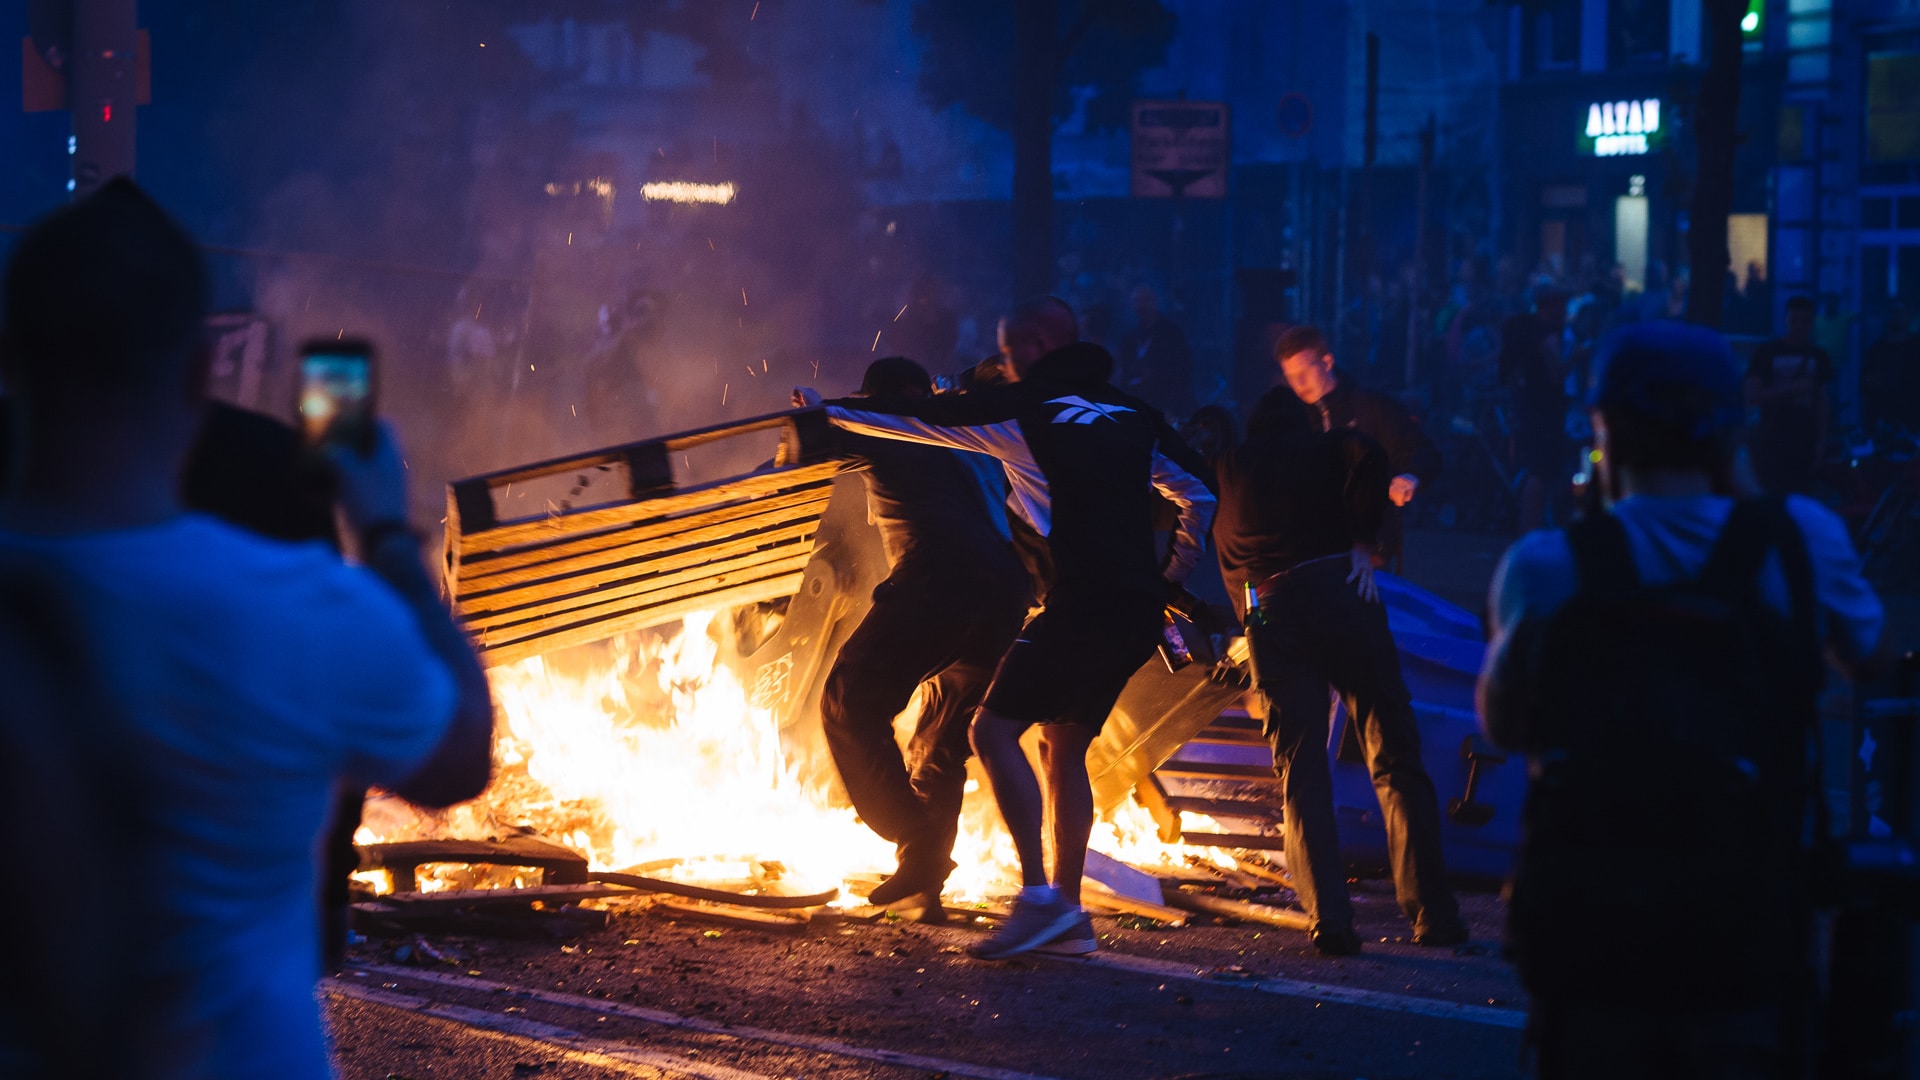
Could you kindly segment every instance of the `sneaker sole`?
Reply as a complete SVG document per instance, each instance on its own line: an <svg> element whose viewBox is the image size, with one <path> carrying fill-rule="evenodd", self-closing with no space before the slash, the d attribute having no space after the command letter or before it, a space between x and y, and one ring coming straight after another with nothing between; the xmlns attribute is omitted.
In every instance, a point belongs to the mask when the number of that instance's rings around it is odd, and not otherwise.
<svg viewBox="0 0 1920 1080"><path fill-rule="evenodd" d="M1055 941L1061 936L1078 925L1082 912L1075 911L1063 914L1044 928L1011 945L996 945L990 942L968 949L968 954L976 959L991 960L1003 959L1036 949Z"/></svg>

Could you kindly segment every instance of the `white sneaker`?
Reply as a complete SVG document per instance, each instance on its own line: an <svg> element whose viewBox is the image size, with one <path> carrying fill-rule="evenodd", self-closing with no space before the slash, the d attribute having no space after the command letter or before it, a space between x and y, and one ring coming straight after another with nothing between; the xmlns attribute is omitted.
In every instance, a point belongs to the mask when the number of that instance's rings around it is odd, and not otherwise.
<svg viewBox="0 0 1920 1080"><path fill-rule="evenodd" d="M976 959L995 960L1007 958L1055 941L1072 932L1087 917L1078 905L1059 898L1050 904L1015 898L1009 917L992 937L967 948L968 954Z"/></svg>
<svg viewBox="0 0 1920 1080"><path fill-rule="evenodd" d="M1099 950L1098 938L1089 914L1082 911L1078 920L1073 927L1047 945L1042 947L1042 951L1052 954L1081 956L1091 954Z"/></svg>

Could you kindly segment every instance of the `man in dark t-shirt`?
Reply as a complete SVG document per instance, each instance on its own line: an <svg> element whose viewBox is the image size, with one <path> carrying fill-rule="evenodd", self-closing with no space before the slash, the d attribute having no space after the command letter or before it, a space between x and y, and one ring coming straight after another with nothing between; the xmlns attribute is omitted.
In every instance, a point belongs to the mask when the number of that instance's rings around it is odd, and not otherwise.
<svg viewBox="0 0 1920 1080"><path fill-rule="evenodd" d="M1827 353L1813 342L1815 303L1804 295L1787 301L1787 333L1756 348L1749 360L1745 379L1748 408L1756 415L1751 451L1756 478L1769 493L1780 495L1809 493L1823 452L1830 416L1829 389L1834 377L1834 367Z"/></svg>
<svg viewBox="0 0 1920 1080"><path fill-rule="evenodd" d="M1361 951L1338 845L1329 759L1329 684L1341 694L1364 755L1382 809L1397 900L1413 926L1415 944L1452 947L1468 938L1445 877L1438 796L1422 762L1418 729L1384 606L1379 601L1370 559L1388 504L1389 468L1383 447L1357 429L1319 430L1310 408L1282 386L1263 397L1250 420L1247 440L1218 463L1219 509L1213 532L1223 576L1238 601L1251 589L1269 618L1248 630L1257 680L1250 707L1262 720L1283 786L1282 833L1294 888L1311 921L1312 944L1324 955L1350 955Z"/></svg>
<svg viewBox="0 0 1920 1080"><path fill-rule="evenodd" d="M1001 468L992 458L931 446L843 433L847 448L864 461L869 515L879 529L891 573L873 592L871 609L838 653L826 681L821 708L828 747L855 809L870 828L897 847L900 868L867 897L873 905L918 910L926 922L944 917L937 897L949 874L967 775L969 726L1001 659L1019 632L1033 597L1027 573L1009 539ZM920 365L904 357L888 357L870 365L860 390L864 397L918 401L931 395L931 378ZM927 689L906 760L894 739L893 721L923 683Z"/></svg>
<svg viewBox="0 0 1920 1080"><path fill-rule="evenodd" d="M1436 445L1401 403L1387 395L1356 386L1352 380L1340 377L1325 335L1315 327L1300 324L1285 331L1275 341L1273 352L1289 389L1309 407L1320 431L1354 430L1368 437L1384 451L1390 474L1387 491L1391 505L1382 521L1374 554L1376 567L1393 566L1403 550L1404 532L1401 514L1422 486L1431 483L1441 470L1441 455Z"/></svg>

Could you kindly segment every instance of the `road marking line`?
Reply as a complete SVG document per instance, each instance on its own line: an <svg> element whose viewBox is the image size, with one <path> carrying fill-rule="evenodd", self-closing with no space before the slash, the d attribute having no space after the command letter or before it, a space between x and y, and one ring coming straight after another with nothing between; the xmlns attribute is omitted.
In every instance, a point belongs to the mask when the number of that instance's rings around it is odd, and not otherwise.
<svg viewBox="0 0 1920 1080"><path fill-rule="evenodd" d="M1078 957L1037 952L1029 954L1054 960L1146 974L1221 987L1252 989L1281 996L1356 1006L1518 1030L1526 1027L1526 1011L1488 1006L1448 1002L1439 999L1275 977L1237 979L1223 978L1187 964L1109 953L1099 953Z"/></svg>
<svg viewBox="0 0 1920 1080"><path fill-rule="evenodd" d="M703 1080L777 1080L776 1076L694 1061L667 1053L641 1049L616 1041L585 1036L577 1032L530 1019L508 1016L463 1006L436 1003L425 998L355 984L336 978L324 980L327 993L395 1009L415 1012L518 1041L533 1042L583 1064L620 1069L623 1073L658 1080L677 1080L687 1076Z"/></svg>
<svg viewBox="0 0 1920 1080"><path fill-rule="evenodd" d="M472 977L378 965L366 965L353 972L431 983L468 990L498 993L522 999L668 1026L870 1061L976 1080L1054 1080L1045 1076L877 1048L865 1047L805 1034L731 1024L654 1009L555 991L546 991ZM353 985L338 977L328 980L329 985Z"/></svg>

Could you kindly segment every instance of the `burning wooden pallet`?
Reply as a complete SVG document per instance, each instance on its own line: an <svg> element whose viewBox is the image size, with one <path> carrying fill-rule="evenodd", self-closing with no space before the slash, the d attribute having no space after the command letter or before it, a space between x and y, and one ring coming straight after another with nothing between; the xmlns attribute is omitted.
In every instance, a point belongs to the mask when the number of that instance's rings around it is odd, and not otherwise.
<svg viewBox="0 0 1920 1080"><path fill-rule="evenodd" d="M488 664L500 664L676 620L691 612L727 608L790 596L798 590L837 476L851 469L821 411L783 413L548 461L458 481L449 487L445 574L448 594ZM697 447L769 430L780 433L776 455L765 468L726 481L683 488L674 483L673 458ZM511 489L571 476L577 480L567 497L542 499L537 514L509 516ZM618 489L609 497L574 505L594 479L609 487L609 473Z"/></svg>

